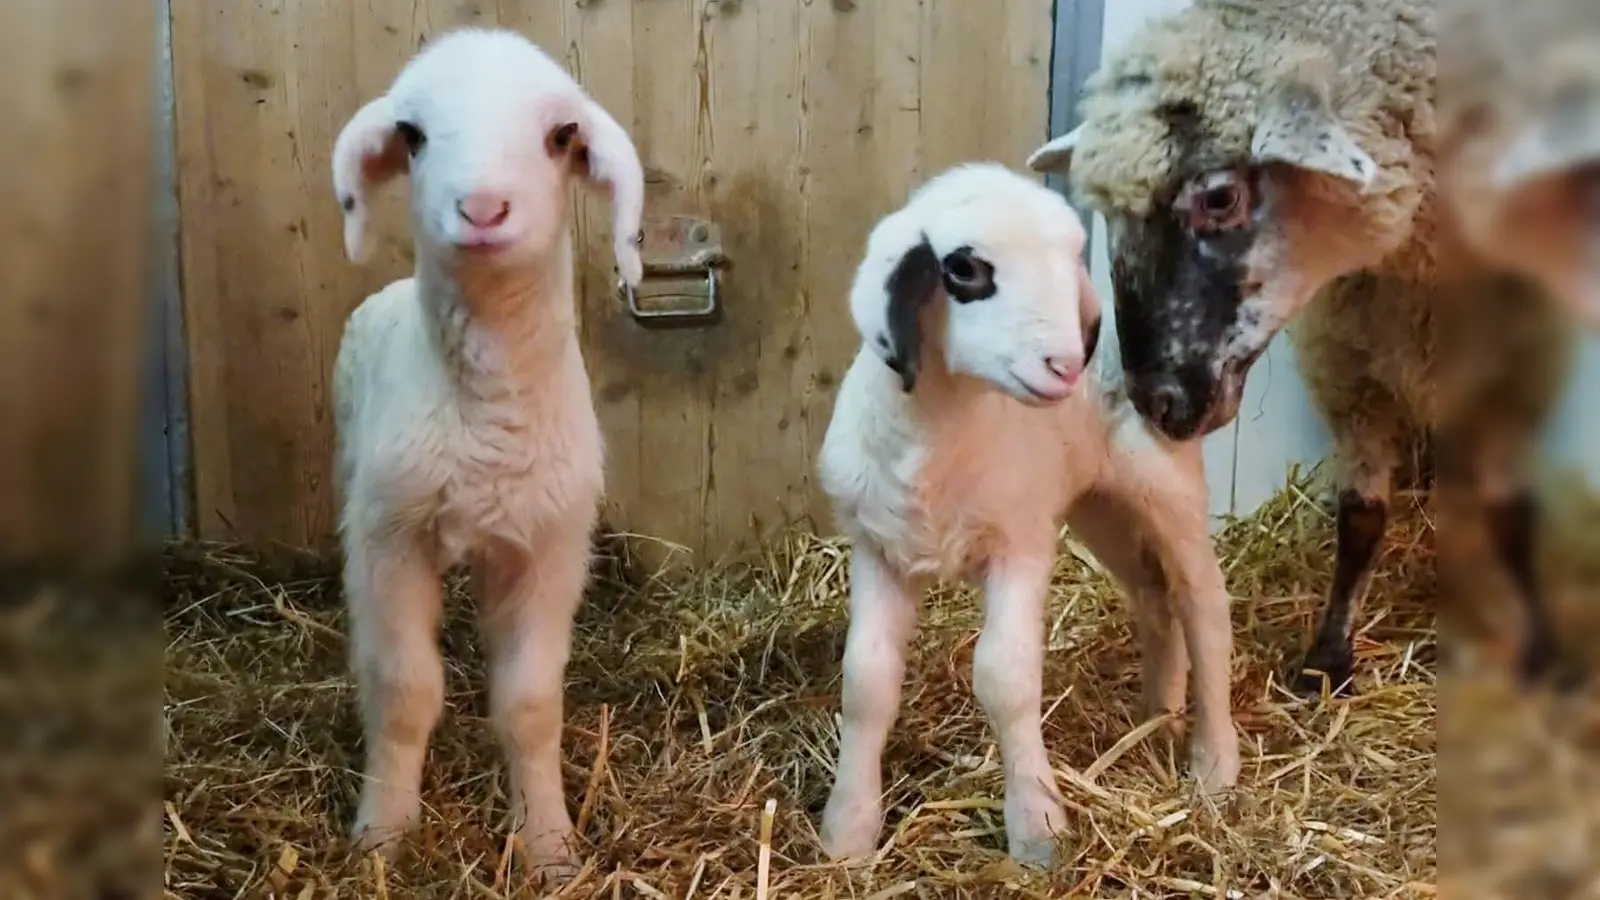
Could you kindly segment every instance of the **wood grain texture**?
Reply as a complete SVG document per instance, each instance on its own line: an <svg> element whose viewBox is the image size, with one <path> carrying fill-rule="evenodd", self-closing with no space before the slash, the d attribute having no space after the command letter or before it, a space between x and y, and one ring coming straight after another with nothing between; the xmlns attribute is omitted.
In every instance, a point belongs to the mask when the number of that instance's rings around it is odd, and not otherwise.
<svg viewBox="0 0 1600 900"><path fill-rule="evenodd" d="M0 557L10 562L47 560L87 565L116 564L130 548L136 527L138 406L141 352L145 335L154 111L158 30L149 4L110 5L90 0L16 0L0 5L0 97L7 125L0 134L0 196L5 209L0 240L0 453Z"/></svg>
<svg viewBox="0 0 1600 900"><path fill-rule="evenodd" d="M857 348L844 296L870 226L931 171L970 157L1019 163L1047 132L1051 0L881 0L522 0L392 3L174 1L185 234L184 267L192 355L197 514L204 536L313 543L326 539L335 519L329 482L332 432L326 416L328 375L343 320L365 294L407 270L410 252L398 201L384 207L384 251L363 270L343 261L326 158L338 129L360 104L382 90L423 35L463 21L516 27L556 57L631 131L647 170L647 215L697 214L721 223L733 264L723 279L724 320L715 326L677 331L648 330L631 321L615 291L605 199L578 190L578 283L582 338L607 441L609 527L674 543L702 556L746 555L777 527L796 522L830 524L814 479L814 463L839 379Z"/></svg>

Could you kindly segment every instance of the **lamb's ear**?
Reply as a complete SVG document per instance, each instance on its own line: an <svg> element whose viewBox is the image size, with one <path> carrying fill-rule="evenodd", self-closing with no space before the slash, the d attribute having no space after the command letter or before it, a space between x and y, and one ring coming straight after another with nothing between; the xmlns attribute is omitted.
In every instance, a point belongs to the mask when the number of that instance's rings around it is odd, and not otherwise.
<svg viewBox="0 0 1600 900"><path fill-rule="evenodd" d="M889 275L884 286L886 298L887 364L900 375L904 392L910 393L914 388L920 368L922 341L921 310L935 295L942 285L941 267L937 254L924 235L921 241L906 251Z"/></svg>
<svg viewBox="0 0 1600 900"><path fill-rule="evenodd" d="M593 186L609 193L612 207L614 250L619 276L630 286L638 286L643 274L640 254L644 196L644 175L637 151L627 131L599 104L587 99L582 102L574 148L577 172Z"/></svg>
<svg viewBox="0 0 1600 900"><path fill-rule="evenodd" d="M332 154L332 168L334 191L343 211L345 249L350 260L360 262L366 259L371 249L367 225L370 211L369 192L408 169L409 162L404 143L398 135L392 101L385 95L371 101L355 113L337 137Z"/></svg>
<svg viewBox="0 0 1600 900"><path fill-rule="evenodd" d="M1251 154L1256 163L1277 162L1350 181L1365 192L1378 173L1378 165L1360 146L1333 111L1324 91L1307 80L1291 79L1270 92L1266 98L1252 137Z"/></svg>
<svg viewBox="0 0 1600 900"><path fill-rule="evenodd" d="M1034 151L1027 160L1028 167L1033 171L1049 173L1053 172L1065 174L1070 168L1074 151L1082 136L1085 126L1081 124L1070 131L1049 141Z"/></svg>

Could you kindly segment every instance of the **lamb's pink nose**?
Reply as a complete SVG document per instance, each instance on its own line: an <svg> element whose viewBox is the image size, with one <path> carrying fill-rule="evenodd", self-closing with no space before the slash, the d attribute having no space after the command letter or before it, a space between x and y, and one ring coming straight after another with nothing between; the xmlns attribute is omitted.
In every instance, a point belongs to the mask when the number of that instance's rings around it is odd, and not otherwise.
<svg viewBox="0 0 1600 900"><path fill-rule="evenodd" d="M500 196L491 194L474 194L457 201L458 214L468 223L479 228L489 228L500 225L508 218L510 209L509 202Z"/></svg>
<svg viewBox="0 0 1600 900"><path fill-rule="evenodd" d="M1075 382L1082 370L1082 362L1076 358L1058 356L1045 358L1045 363L1048 369L1054 374L1069 384Z"/></svg>

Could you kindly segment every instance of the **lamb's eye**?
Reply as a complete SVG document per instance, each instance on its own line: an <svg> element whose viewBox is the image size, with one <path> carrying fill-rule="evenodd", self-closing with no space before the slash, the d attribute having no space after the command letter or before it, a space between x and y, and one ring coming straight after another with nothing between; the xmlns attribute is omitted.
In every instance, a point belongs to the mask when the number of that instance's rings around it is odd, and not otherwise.
<svg viewBox="0 0 1600 900"><path fill-rule="evenodd" d="M579 128L578 123L566 123L551 131L548 140L550 150L552 154L560 154L565 153L571 149L576 140Z"/></svg>
<svg viewBox="0 0 1600 900"><path fill-rule="evenodd" d="M418 154L426 142L426 137L424 133L416 124L406 121L396 122L396 130L407 148L408 154L414 157Z"/></svg>
<svg viewBox="0 0 1600 900"><path fill-rule="evenodd" d="M947 293L958 302L969 302L990 297L995 293L994 268L990 263L975 256L970 248L963 247L949 253L941 262L942 274Z"/></svg>

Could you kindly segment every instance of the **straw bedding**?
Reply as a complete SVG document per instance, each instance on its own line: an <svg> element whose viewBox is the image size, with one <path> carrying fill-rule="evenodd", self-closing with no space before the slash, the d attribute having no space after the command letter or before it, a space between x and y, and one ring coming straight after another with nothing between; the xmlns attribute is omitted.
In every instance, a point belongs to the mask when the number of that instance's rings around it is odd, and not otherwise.
<svg viewBox="0 0 1600 900"><path fill-rule="evenodd" d="M1417 508L1396 525L1366 610L1358 698L1309 704L1284 692L1282 670L1309 634L1331 560L1331 521L1302 478L1252 518L1232 523L1220 537L1235 603L1237 646L1233 693L1246 756L1240 790L1218 807L1190 799L1178 773L1183 756L1137 722L1137 652L1120 593L1067 541L1050 608L1045 730L1071 819L1057 870L1023 874L1005 860L995 745L969 687L977 608L964 589L930 597L911 656L902 716L884 758L889 818L875 863L848 870L820 860L814 824L830 783L844 619L845 553L838 542L792 534L758 566L638 580L621 542L607 542L572 651L565 737L568 794L585 846L586 866L565 897L1416 897L1436 893L1435 677L1430 526ZM335 570L326 560L259 558L222 546L169 548L166 606L165 888L169 897L539 897L513 862L499 753L485 721L481 663L463 582L453 578L444 641L448 670L447 709L433 740L424 787L424 826L391 864L347 852L344 835L357 795L361 749Z"/></svg>

